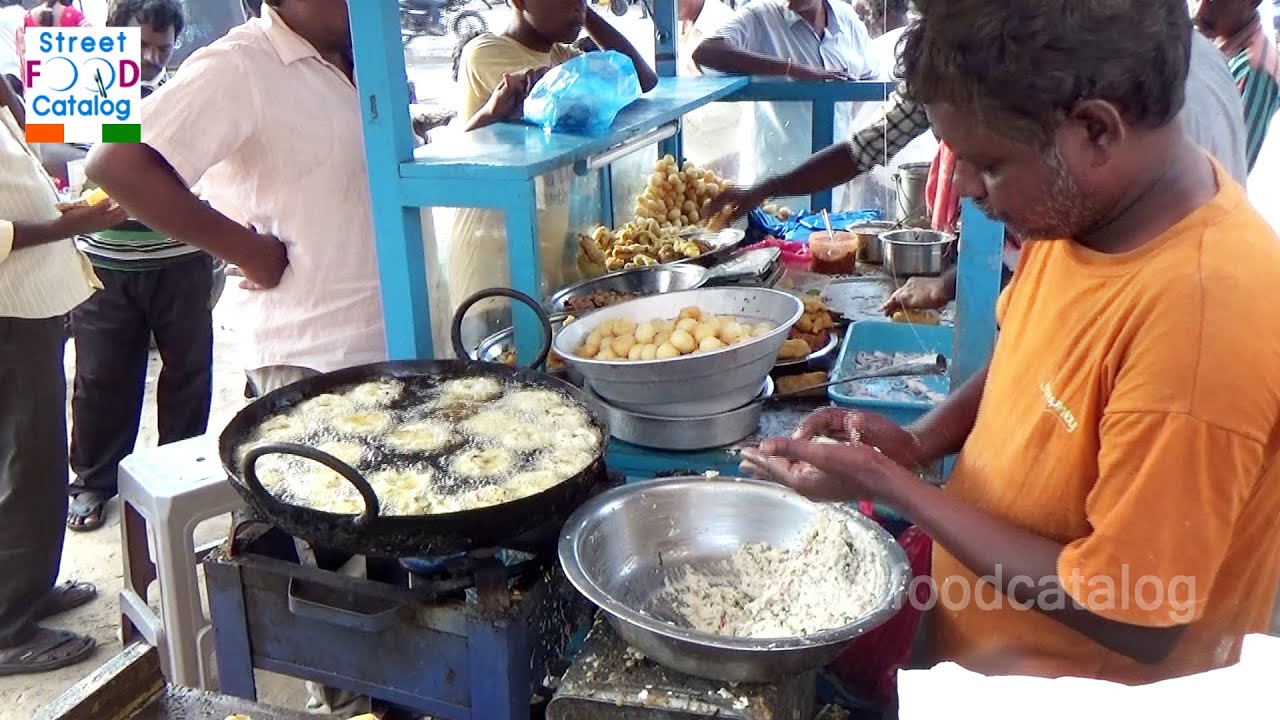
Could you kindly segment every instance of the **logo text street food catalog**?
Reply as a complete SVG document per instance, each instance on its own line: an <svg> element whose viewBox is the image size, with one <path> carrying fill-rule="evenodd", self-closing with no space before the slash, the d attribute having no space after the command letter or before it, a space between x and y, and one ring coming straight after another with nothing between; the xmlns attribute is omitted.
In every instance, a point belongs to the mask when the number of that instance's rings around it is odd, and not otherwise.
<svg viewBox="0 0 1280 720"><path fill-rule="evenodd" d="M141 101L141 37L139 28L41 28L26 28L26 84L27 142L86 143L140 141L139 108Z"/></svg>

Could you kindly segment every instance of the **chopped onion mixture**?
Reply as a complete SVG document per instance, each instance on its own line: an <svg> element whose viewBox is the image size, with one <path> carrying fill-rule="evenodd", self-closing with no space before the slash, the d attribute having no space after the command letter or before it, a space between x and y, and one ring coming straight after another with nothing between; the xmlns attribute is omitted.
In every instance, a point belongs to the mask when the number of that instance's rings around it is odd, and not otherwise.
<svg viewBox="0 0 1280 720"><path fill-rule="evenodd" d="M694 629L722 636L764 639L800 637L840 627L865 617L879 605L885 594L889 569L887 559L870 534L850 525L847 517L832 508L823 508L806 530L800 547L782 548L760 543L746 544L727 561L704 569L688 568L681 576L667 581L663 595Z"/></svg>

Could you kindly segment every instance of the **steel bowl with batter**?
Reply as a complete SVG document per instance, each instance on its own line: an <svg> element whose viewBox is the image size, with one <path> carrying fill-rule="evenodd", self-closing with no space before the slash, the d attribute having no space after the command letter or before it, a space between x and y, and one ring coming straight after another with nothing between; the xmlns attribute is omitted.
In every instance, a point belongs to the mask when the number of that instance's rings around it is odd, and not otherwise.
<svg viewBox="0 0 1280 720"><path fill-rule="evenodd" d="M583 595L602 609L609 623L625 641L659 664L695 676L729 682L773 682L830 664L850 641L886 622L899 609L912 573L904 551L881 526L852 509L840 507L854 532L868 534L882 552L884 586L875 588L879 602L863 617L846 625L802 637L758 639L717 636L665 621L661 598L667 581L688 567L704 567L728 559L746 543L766 543L781 547L798 545L811 521L823 507L782 486L761 481L730 478L681 477L628 484L587 500L567 521L559 545L560 560L568 579Z"/></svg>

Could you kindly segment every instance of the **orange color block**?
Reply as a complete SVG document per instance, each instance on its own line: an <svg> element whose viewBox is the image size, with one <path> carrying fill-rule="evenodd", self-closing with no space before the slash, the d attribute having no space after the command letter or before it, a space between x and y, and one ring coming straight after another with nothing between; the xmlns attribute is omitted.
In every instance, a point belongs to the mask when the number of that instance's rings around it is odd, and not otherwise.
<svg viewBox="0 0 1280 720"><path fill-rule="evenodd" d="M29 123L26 127L26 139L28 143L64 143L64 126L60 124L33 124Z"/></svg>

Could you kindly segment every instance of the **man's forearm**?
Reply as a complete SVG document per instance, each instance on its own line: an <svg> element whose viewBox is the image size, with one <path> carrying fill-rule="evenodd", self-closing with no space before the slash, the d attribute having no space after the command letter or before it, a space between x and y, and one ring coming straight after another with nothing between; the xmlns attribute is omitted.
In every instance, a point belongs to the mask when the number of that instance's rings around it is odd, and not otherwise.
<svg viewBox="0 0 1280 720"><path fill-rule="evenodd" d="M176 173L156 151L144 144L130 145L97 145L90 155L86 170L87 177L101 187L117 203L138 220L157 232L191 245L234 264L241 263L246 249L255 234L201 201L190 190Z"/></svg>
<svg viewBox="0 0 1280 720"><path fill-rule="evenodd" d="M588 6L585 19L585 30L595 43L604 50L613 50L627 55L633 62L642 90L646 93L657 85L657 74L650 68L642 55L638 51L620 32L604 19L593 9Z"/></svg>
<svg viewBox="0 0 1280 720"><path fill-rule="evenodd" d="M1153 628L1136 626L1103 618L1078 605L1067 596L1058 575L1057 564L1064 547L1061 543L1029 532L988 514L925 483L903 470L903 475L885 502L901 512L975 575L991 581L1021 609L1038 611L1110 649L1145 663L1159 662L1167 656L1182 635L1183 628ZM976 599L977 588L970 588Z"/></svg>
<svg viewBox="0 0 1280 720"><path fill-rule="evenodd" d="M989 365L984 367L967 380L942 403L908 428L917 439L919 446L919 456L916 461L921 465L928 465L950 455L958 453L974 427L988 371Z"/></svg>
<svg viewBox="0 0 1280 720"><path fill-rule="evenodd" d="M741 50L733 46L722 38L709 38L698 45L692 55L693 60L699 68L708 68L721 72L736 75L768 75L783 76L787 74L793 63L764 55Z"/></svg>
<svg viewBox="0 0 1280 720"><path fill-rule="evenodd" d="M828 147L808 158L805 162L788 172L768 178L761 183L761 188L769 197L783 197L808 195L835 187L851 180L870 168L861 168L854 162L847 143L840 143Z"/></svg>
<svg viewBox="0 0 1280 720"><path fill-rule="evenodd" d="M60 231L56 221L44 223L24 223L16 222L12 223L13 236L12 249L16 250L40 245L64 239L66 234Z"/></svg>

